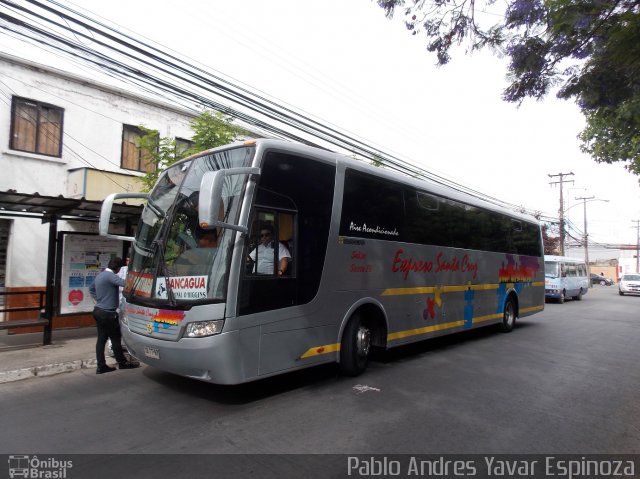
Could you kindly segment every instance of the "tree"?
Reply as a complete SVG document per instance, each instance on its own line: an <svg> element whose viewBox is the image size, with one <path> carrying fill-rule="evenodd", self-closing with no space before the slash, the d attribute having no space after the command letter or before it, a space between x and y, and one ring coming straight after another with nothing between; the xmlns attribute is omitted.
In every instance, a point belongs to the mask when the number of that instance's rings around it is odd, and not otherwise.
<svg viewBox="0 0 640 479"><path fill-rule="evenodd" d="M142 184L142 190L146 192L150 191L155 184L161 171L165 168L181 158L176 154L175 145L175 140L170 138L160 138L158 130L149 129L141 125L137 127L145 134L136 140L136 146L144 152L145 157L149 158L146 164L153 164L155 167L153 171L148 171L144 176L137 178Z"/></svg>
<svg viewBox="0 0 640 479"><path fill-rule="evenodd" d="M384 162L382 158L379 156L374 154L372 160L371 158L370 164L375 167L382 167L384 166Z"/></svg>
<svg viewBox="0 0 640 479"><path fill-rule="evenodd" d="M176 149L175 139L166 137L160 138L158 131L141 126L138 127L143 131L144 135L138 139L137 146L151 157L150 162L155 165L154 171L147 172L144 176L139 178L142 184L143 191L151 191L162 171L176 162L193 154L232 142L242 135L248 134L244 129L232 124L232 118L219 112L213 112L205 110L197 116L190 122L190 126L194 133L192 139L193 145L187 149L180 151Z"/></svg>
<svg viewBox="0 0 640 479"><path fill-rule="evenodd" d="M190 125L194 132L193 140L195 144L186 151L188 155L233 142L240 136L249 134L246 130L232 124L232 118L219 112L213 112L205 110L192 121Z"/></svg>
<svg viewBox="0 0 640 479"><path fill-rule="evenodd" d="M544 254L555 255L559 255L561 250L560 245L560 236L549 236L549 224L542 224L542 233L544 249Z"/></svg>
<svg viewBox="0 0 640 479"><path fill-rule="evenodd" d="M470 52L487 47L509 57L508 74L509 84L502 94L505 101L520 103L527 97L541 99L558 86L557 97L565 99L575 99L586 119L586 126L579 136L582 151L590 154L595 161L608 163L623 162L630 172L640 176L640 0L507 0L497 22L482 23L481 19L496 18L481 14L499 6L494 0L487 0L483 3L469 0L376 0L390 18L397 8L404 7L406 27L415 35L423 31L427 38L427 50L436 53L438 66L449 63L451 46L468 42Z"/></svg>

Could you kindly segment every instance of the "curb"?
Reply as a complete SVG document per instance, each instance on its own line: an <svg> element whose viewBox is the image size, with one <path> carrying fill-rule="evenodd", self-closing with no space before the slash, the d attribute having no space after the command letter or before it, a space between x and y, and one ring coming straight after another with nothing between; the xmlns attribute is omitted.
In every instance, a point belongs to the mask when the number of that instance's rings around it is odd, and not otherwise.
<svg viewBox="0 0 640 479"><path fill-rule="evenodd" d="M94 359L70 361L26 368L8 371L0 371L0 384L38 377L45 377L70 372L81 369L89 369L97 367L97 362L95 358Z"/></svg>

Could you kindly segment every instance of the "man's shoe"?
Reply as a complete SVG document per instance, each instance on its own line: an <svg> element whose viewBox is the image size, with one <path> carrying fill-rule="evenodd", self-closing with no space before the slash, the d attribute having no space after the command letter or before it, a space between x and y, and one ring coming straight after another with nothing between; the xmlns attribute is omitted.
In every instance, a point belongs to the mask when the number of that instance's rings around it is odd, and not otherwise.
<svg viewBox="0 0 640 479"><path fill-rule="evenodd" d="M138 368L140 365L140 363L136 361L126 361L128 362L120 363L119 365L119 369L131 369Z"/></svg>
<svg viewBox="0 0 640 479"><path fill-rule="evenodd" d="M116 370L116 368L115 367L107 366L98 366L96 370L96 374L101 374L111 372Z"/></svg>

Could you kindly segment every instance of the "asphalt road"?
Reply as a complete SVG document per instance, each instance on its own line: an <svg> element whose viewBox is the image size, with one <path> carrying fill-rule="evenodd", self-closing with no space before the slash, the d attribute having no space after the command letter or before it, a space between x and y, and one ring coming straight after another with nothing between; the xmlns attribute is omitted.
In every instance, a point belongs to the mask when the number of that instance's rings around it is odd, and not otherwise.
<svg viewBox="0 0 640 479"><path fill-rule="evenodd" d="M333 366L316 368L237 387L222 387L181 378L146 367L99 376L90 370L5 384L0 389L0 454L29 453L67 454L76 453L323 453L376 454L472 453L491 454L524 453L584 454L640 453L640 297L618 296L616 287L596 286L580 301L546 305L545 312L520 320L512 333L505 334L489 328L427 341L385 354L372 363L365 374L357 378L340 377Z"/></svg>

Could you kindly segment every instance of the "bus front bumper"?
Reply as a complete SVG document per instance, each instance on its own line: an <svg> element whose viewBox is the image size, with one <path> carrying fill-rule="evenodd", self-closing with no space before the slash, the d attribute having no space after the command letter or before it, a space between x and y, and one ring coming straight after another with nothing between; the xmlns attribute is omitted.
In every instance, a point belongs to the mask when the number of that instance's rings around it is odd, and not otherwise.
<svg viewBox="0 0 640 479"><path fill-rule="evenodd" d="M563 290L557 289L545 289L545 298L555 299L559 299L561 297L562 291Z"/></svg>
<svg viewBox="0 0 640 479"><path fill-rule="evenodd" d="M158 369L178 375L216 384L239 384L247 381L239 351L243 350L239 346L239 331L237 330L201 338L183 338L177 341L168 341L142 335L131 331L124 325L122 331L123 339L130 353L143 363Z"/></svg>

